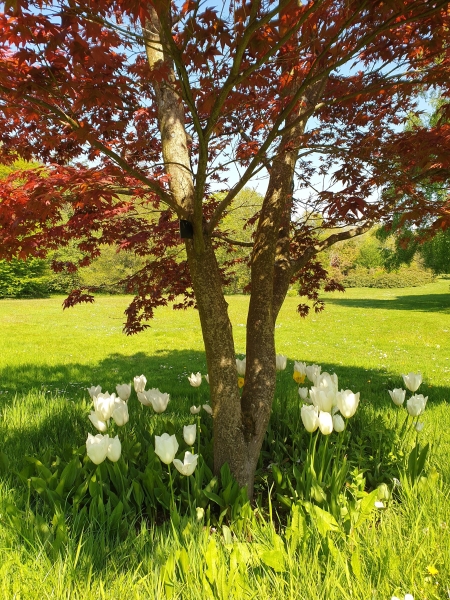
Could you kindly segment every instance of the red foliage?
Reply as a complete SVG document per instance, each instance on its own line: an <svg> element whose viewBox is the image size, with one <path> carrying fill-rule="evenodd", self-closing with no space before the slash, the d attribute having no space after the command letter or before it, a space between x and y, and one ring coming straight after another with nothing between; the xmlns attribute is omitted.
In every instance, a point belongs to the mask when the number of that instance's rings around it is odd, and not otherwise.
<svg viewBox="0 0 450 600"><path fill-rule="evenodd" d="M417 112L416 93L434 87L448 100L450 94L449 9L444 0L350 1L255 3L238 0L222 11L195 0L171 4L166 0L34 1L6 2L0 18L0 161L8 164L18 157L39 162L42 167L10 175L0 189L0 258L36 256L75 240L82 254L78 265L64 265L73 270L98 255L100 244L107 243L148 258L148 265L125 283L137 295L127 312L127 333L143 328L155 307L186 294L182 307L193 303L191 284L185 259L177 258L178 218L186 216L174 198L163 155L155 87L170 82L184 108L196 195L205 226L220 221L221 207L210 191L226 180L229 160L241 168L242 180L233 186L235 191L281 155L299 150L299 184L312 187L307 208L302 200L293 212L291 256L293 262L317 243L317 232L300 223L298 211L317 214L325 231L383 219L387 224L397 211L412 223L426 222L431 230L450 227L449 199L430 202L420 190L421 181L446 185L450 171L449 102L442 109L442 118L432 127L402 128L408 114ZM164 60L150 71L141 26L147 26L153 10L160 16L169 52L176 62L173 78L170 61ZM301 280L301 290L320 310L317 289L327 275L313 257L294 277ZM318 176L333 175L335 186L319 192L313 185ZM65 307L93 298L77 289L67 300ZM294 129L312 116L312 127ZM318 98L313 98L315 87L322 86ZM321 160L309 161L314 152Z"/></svg>

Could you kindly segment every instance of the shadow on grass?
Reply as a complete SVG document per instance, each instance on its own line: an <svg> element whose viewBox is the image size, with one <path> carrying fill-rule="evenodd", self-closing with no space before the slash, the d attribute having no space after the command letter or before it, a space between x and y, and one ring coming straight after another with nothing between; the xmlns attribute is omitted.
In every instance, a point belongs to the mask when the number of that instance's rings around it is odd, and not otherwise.
<svg viewBox="0 0 450 600"><path fill-rule="evenodd" d="M327 298L326 303L338 305L353 308L375 309L408 310L427 312L433 312L450 313L450 293L448 294L436 294L416 295L400 296L390 299L371 299L331 298Z"/></svg>

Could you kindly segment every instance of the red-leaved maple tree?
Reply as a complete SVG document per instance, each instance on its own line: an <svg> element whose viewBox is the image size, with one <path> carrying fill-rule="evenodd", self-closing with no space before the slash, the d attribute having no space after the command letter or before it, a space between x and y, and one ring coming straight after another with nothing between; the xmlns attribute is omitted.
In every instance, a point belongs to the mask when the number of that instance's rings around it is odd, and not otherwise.
<svg viewBox="0 0 450 600"><path fill-rule="evenodd" d="M450 221L448 198L432 199L421 193L421 182L436 183L448 182L450 149L448 106L450 74L450 3L440 0L231 0L221 3L170 0L5 0L0 18L0 162L8 163L19 157L39 163L39 168L11 174L0 191L0 258L45 256L48 251L75 242L82 256L77 264L55 263L53 268L73 270L92 261L105 243L146 258L145 266L125 283L135 296L126 312L125 332L134 333L145 327L155 308L172 301L182 307L196 304L199 311L207 359L214 421L214 468L228 462L235 477L252 492L254 473L270 414L276 379L274 327L290 284L297 279L301 295L308 296L319 310L318 286L335 289L316 257L321 250L366 231L374 222L387 222L399 211L409 223L428 223L430 228L446 228ZM216 262L216 248L227 247L233 263L233 247L247 245L251 276L247 334L245 386L241 397L238 387L232 329L223 292L226 271ZM265 174L269 183L262 204L250 220L255 229L251 243L234 238L220 226L241 191L255 176ZM443 97L442 118L432 127L403 127L408 115L417 111L417 94L433 88ZM65 305L93 300L89 290L74 290ZM319 188L316 182L323 177L330 184ZM180 220L187 237L180 239Z"/></svg>

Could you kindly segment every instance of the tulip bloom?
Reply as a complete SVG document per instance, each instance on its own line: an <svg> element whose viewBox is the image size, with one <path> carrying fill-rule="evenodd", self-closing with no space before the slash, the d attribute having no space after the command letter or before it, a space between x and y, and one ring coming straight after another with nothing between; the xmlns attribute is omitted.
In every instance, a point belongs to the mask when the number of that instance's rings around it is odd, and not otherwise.
<svg viewBox="0 0 450 600"><path fill-rule="evenodd" d="M410 373L406 375L402 375L405 385L408 389L409 390L414 393L418 388L422 382L422 376L420 372L416 373L415 373L410 372L412 373Z"/></svg>
<svg viewBox="0 0 450 600"><path fill-rule="evenodd" d="M352 417L355 413L359 404L360 398L360 392L355 394L350 390L341 390L337 395L336 399L337 401L337 406L342 415L347 419Z"/></svg>
<svg viewBox="0 0 450 600"><path fill-rule="evenodd" d="M93 398L94 409L96 414L99 419L105 422L110 419L114 410L114 406L116 401L116 396L114 393L110 395L109 392L99 394Z"/></svg>
<svg viewBox="0 0 450 600"><path fill-rule="evenodd" d="M183 428L183 438L187 445L191 446L195 443L196 435L196 424L185 426Z"/></svg>
<svg viewBox="0 0 450 600"><path fill-rule="evenodd" d="M334 389L321 388L313 386L310 391L310 395L312 403L317 406L320 411L327 412L331 412L332 408L336 403L336 395Z"/></svg>
<svg viewBox="0 0 450 600"><path fill-rule="evenodd" d="M139 376L134 377L134 388L136 392L137 393L144 392L146 383L147 383L146 377L143 375Z"/></svg>
<svg viewBox="0 0 450 600"><path fill-rule="evenodd" d="M201 406L196 407L195 405L194 405L190 407L190 413L194 415L200 413L201 409Z"/></svg>
<svg viewBox="0 0 450 600"><path fill-rule="evenodd" d="M109 442L107 450L107 457L110 461L114 462L118 461L121 455L121 444L117 435L115 438L109 438Z"/></svg>
<svg viewBox="0 0 450 600"><path fill-rule="evenodd" d="M163 433L162 436L155 436L155 452L158 456L162 462L168 465L173 461L179 446L175 435L170 435L167 433Z"/></svg>
<svg viewBox="0 0 450 600"><path fill-rule="evenodd" d="M388 390L389 394L390 394L391 398L395 405L400 406L402 405L405 399L406 391L401 388L397 388L393 390Z"/></svg>
<svg viewBox="0 0 450 600"><path fill-rule="evenodd" d="M315 378L319 375L321 371L321 367L315 364L306 367L305 372L306 370L306 375L310 381L314 383Z"/></svg>
<svg viewBox="0 0 450 600"><path fill-rule="evenodd" d="M308 388L304 387L303 388L299 388L298 391L299 395L302 400L307 401L308 397L308 392L309 392Z"/></svg>
<svg viewBox="0 0 450 600"><path fill-rule="evenodd" d="M126 402L127 402L131 394L131 385L127 384L117 384L116 389L117 393L120 399Z"/></svg>
<svg viewBox="0 0 450 600"><path fill-rule="evenodd" d="M209 384L209 374L206 374L204 377L208 384Z"/></svg>
<svg viewBox="0 0 450 600"><path fill-rule="evenodd" d="M276 370L279 371L285 370L287 365L287 357L283 355L278 355L277 353L276 358Z"/></svg>
<svg viewBox="0 0 450 600"><path fill-rule="evenodd" d="M416 423L415 428L417 432L421 432L422 431L424 427L424 423Z"/></svg>
<svg viewBox="0 0 450 600"><path fill-rule="evenodd" d="M123 400L119 400L115 402L115 407L113 411L111 416L114 421L118 426L122 426L128 422L129 420L128 404Z"/></svg>
<svg viewBox="0 0 450 600"><path fill-rule="evenodd" d="M318 418L318 426L320 430L323 435L328 435L332 433L333 429L333 421L332 417L330 413L321 411Z"/></svg>
<svg viewBox="0 0 450 600"><path fill-rule="evenodd" d="M301 407L301 418L306 430L312 434L318 427L318 414L319 412L317 407L312 405L305 405Z"/></svg>
<svg viewBox="0 0 450 600"><path fill-rule="evenodd" d="M185 451L184 461L182 462L178 459L174 459L173 463L176 468L182 475L187 476L192 475L197 465L198 455L193 455L190 451Z"/></svg>
<svg viewBox="0 0 450 600"><path fill-rule="evenodd" d="M91 398L93 398L101 393L101 386L97 385L99 386L91 386L90 388L86 388L89 393Z"/></svg>
<svg viewBox="0 0 450 600"><path fill-rule="evenodd" d="M428 398L421 395L413 395L407 402L406 407L409 414L414 417L418 416L424 412Z"/></svg>
<svg viewBox="0 0 450 600"><path fill-rule="evenodd" d="M162 393L159 389L151 389L146 392L146 396L152 407L155 412L159 414L165 411L170 400L170 394L166 393Z"/></svg>
<svg viewBox="0 0 450 600"><path fill-rule="evenodd" d="M245 382L245 381L244 377L238 377L238 388L240 389L244 386Z"/></svg>
<svg viewBox="0 0 450 600"><path fill-rule="evenodd" d="M144 390L145 391L139 392L137 392L137 396L139 401L145 406L151 406L151 402L149 396L148 397L148 392Z"/></svg>
<svg viewBox="0 0 450 600"><path fill-rule="evenodd" d="M107 423L98 418L97 414L96 414L93 410L88 417L96 429L102 433L104 433L107 429Z"/></svg>
<svg viewBox="0 0 450 600"><path fill-rule="evenodd" d="M336 414L332 416L333 429L337 432L339 433L345 430L345 423L343 419L340 414Z"/></svg>
<svg viewBox="0 0 450 600"><path fill-rule="evenodd" d="M236 364L238 375L243 376L241 377L245 376L246 366L246 357L243 358L245 359L239 360L241 359L236 359Z"/></svg>
<svg viewBox="0 0 450 600"><path fill-rule="evenodd" d="M106 458L108 451L109 444L110 440L108 435L104 435L98 434L95 436L93 436L89 432L86 442L86 448L88 456L94 464L98 465L102 463Z"/></svg>
<svg viewBox="0 0 450 600"><path fill-rule="evenodd" d="M205 404L204 403L203 408L209 415L212 415L213 413L211 406L209 404Z"/></svg>
<svg viewBox="0 0 450 600"><path fill-rule="evenodd" d="M197 374L192 373L188 378L190 385L194 387L199 387L201 384L202 380L202 376L200 372L195 373Z"/></svg>

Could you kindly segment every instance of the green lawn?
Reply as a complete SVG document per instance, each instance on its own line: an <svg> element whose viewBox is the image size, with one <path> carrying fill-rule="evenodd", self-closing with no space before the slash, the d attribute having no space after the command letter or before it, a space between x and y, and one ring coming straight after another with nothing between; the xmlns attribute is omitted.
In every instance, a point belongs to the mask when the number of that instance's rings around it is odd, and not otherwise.
<svg viewBox="0 0 450 600"><path fill-rule="evenodd" d="M276 548L285 535L274 515L275 530L265 513L250 537L231 540L219 530L215 533L186 519L179 531L173 531L168 523L156 528L134 530L121 543L87 531L82 539L76 537L55 557L40 546L39 537L17 535L1 511L4 501L24 501L15 479L5 474L0 478L0 597L6 600L17 598L164 598L240 598L369 599L384 600L410 592L418 599L448 599L450 586L450 507L449 498L450 470L450 308L449 279L443 278L424 287L397 290L351 289L344 294L326 294L326 311L301 319L296 312L297 298L288 297L277 324L277 352L288 355L288 368L280 376L276 401L298 402L291 372L294 360L320 364L324 370L338 373L340 387L361 392L361 428L378 414L389 423L396 414L387 390L404 385L400 374L420 370L425 378L419 391L429 397L422 436L434 442L433 464L439 472L439 481L432 493L401 493L401 501L365 525L356 539L337 540L325 549L316 532L305 537L302 544L285 543L283 569L272 568L258 560L262 547ZM129 339L121 333L126 297L102 297L93 304L62 311L62 297L40 300L0 300L0 447L8 456L14 469L20 467L26 454L36 455L71 440L75 447L84 444L87 430L86 419L90 401L85 387L98 384L113 392L117 383L130 382L135 375L146 374L148 385L172 394L167 416L180 420L191 404L207 400L208 388L191 389L185 375L198 371L207 372L197 312L159 309L150 329ZM239 296L228 298L238 356L245 353L245 313L249 298ZM135 397L130 402L130 421L143 413Z"/></svg>

